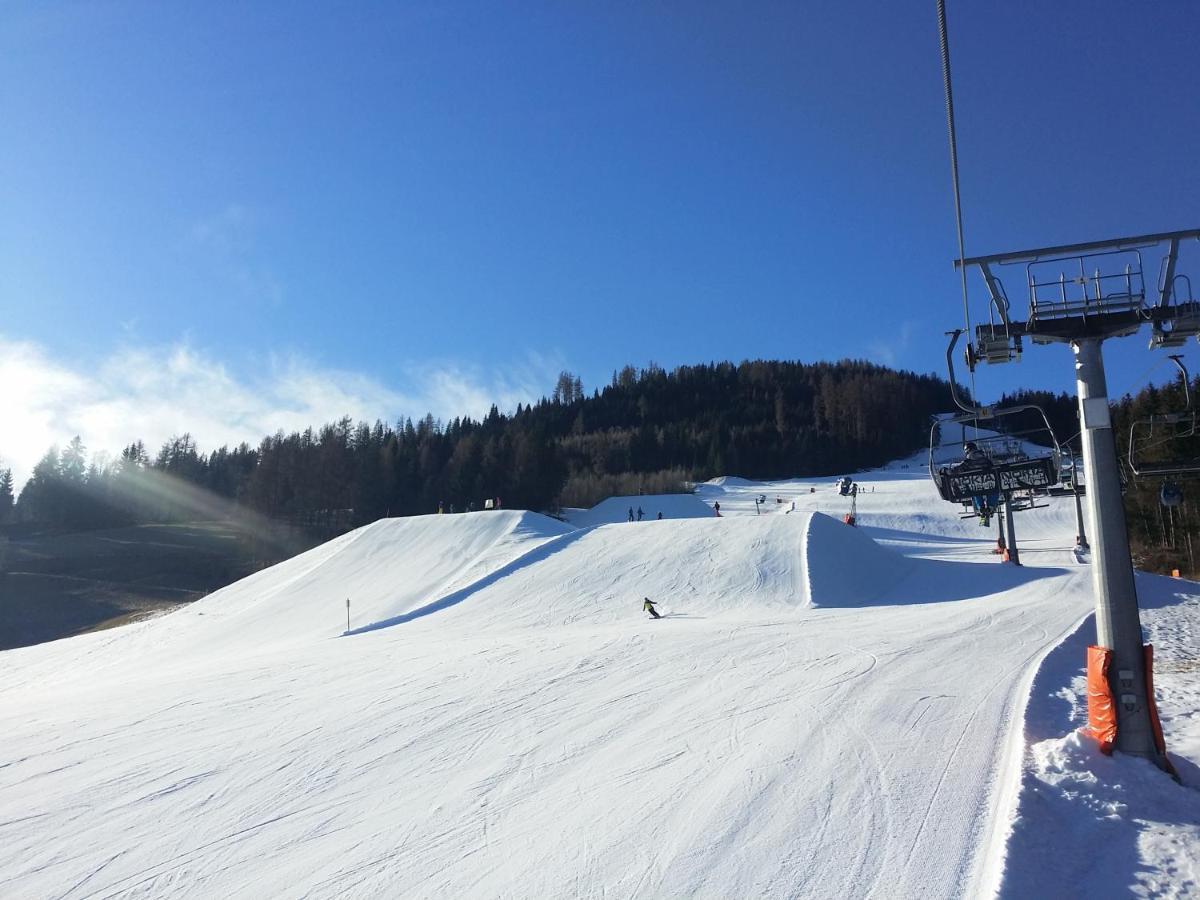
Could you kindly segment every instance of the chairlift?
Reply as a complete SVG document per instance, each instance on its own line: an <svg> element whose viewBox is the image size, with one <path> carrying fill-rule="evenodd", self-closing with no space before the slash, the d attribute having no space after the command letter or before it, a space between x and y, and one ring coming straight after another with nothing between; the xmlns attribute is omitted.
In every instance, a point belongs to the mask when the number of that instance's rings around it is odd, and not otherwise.
<svg viewBox="0 0 1200 900"><path fill-rule="evenodd" d="M1180 506L1184 499L1183 491L1181 485L1176 481L1170 480L1166 480L1161 484L1159 495L1160 503L1163 507L1172 508Z"/></svg>
<svg viewBox="0 0 1200 900"><path fill-rule="evenodd" d="M1162 477L1168 480L1163 486L1178 479L1200 475L1200 457L1193 453L1184 459L1168 460L1152 460L1156 449L1178 444L1182 441L1200 436L1197 410L1193 408L1188 371L1179 355L1170 355L1179 370L1184 391L1185 405L1181 411L1154 415L1132 421L1130 425L1127 464L1136 478ZM1164 494L1159 494L1164 506L1178 505L1166 502Z"/></svg>
<svg viewBox="0 0 1200 900"><path fill-rule="evenodd" d="M1060 480L1062 452L1044 410L1034 404L1021 404L1002 408L970 406L959 397L954 376L953 353L962 330L952 331L947 357L952 396L963 413L935 421L931 427L928 465L930 476L943 500L961 504L986 520L996 510L1002 499L1021 491L1029 500L1013 504L1013 510L1031 508L1034 496L1045 496ZM1017 427L1022 415L1035 421L1031 427Z"/></svg>

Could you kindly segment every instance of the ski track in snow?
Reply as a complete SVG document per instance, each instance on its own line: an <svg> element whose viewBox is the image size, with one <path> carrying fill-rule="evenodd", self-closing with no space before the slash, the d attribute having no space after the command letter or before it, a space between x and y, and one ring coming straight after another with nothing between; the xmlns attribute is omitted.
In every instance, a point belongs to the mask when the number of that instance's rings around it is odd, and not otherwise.
<svg viewBox="0 0 1200 900"><path fill-rule="evenodd" d="M941 502L914 460L860 475L859 530L838 521L848 505L827 479L761 483L732 478L702 484L691 498L619 498L573 518L583 529L514 510L381 521L244 580L166 617L0 655L0 897L797 897L948 897L1039 893L1041 857L1063 823L1029 802L1036 785L1091 764L1087 745L1040 751L1038 740L1061 741L1077 723L1040 695L1062 689L1082 663L1091 597L1089 569L1073 557L1074 507L1069 497L1017 516L1024 568L1001 565L989 552L995 536ZM1180 761L1200 770L1193 626L1176 624L1165 601L1147 617L1164 637L1158 686L1169 736L1183 734ZM1197 837L1173 819L1151 836L1128 885L1187 885L1187 869L1163 859L1194 858ZM665 619L650 622L639 612L643 595L659 601ZM645 522L625 522L629 505L644 507Z"/></svg>

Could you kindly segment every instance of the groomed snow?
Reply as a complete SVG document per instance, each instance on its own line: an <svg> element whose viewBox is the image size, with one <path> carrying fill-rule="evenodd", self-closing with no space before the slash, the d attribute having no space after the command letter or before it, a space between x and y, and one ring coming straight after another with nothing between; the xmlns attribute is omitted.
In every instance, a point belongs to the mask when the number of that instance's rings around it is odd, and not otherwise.
<svg viewBox="0 0 1200 900"><path fill-rule="evenodd" d="M227 588L177 613L119 630L0 653L0 896L602 897L976 896L1001 885L1014 896L1038 882L1013 875L1046 864L1034 851L1081 820L1041 816L1026 802L1030 777L1085 770L1096 755L1084 744L1026 753L1024 730L1047 718L1038 691L1074 677L1069 657L1091 605L1089 571L1073 555L1074 509L1069 498L1019 516L1025 568L1001 565L989 551L995 537L939 500L915 459L860 475L859 530L839 522L848 504L825 479L746 484L727 478L688 498L708 515L625 520L630 498L619 498L619 521L575 529L545 517L510 511L384 520ZM1169 733L1196 705L1178 677L1162 672L1159 687L1185 698L1164 712ZM658 600L665 619L650 622L640 610L643 596ZM1173 818L1162 841L1196 842ZM1173 890L1185 876L1160 868L1155 883ZM1122 868L1108 886L1142 877ZM1061 742L1070 723L1041 736Z"/></svg>
<svg viewBox="0 0 1200 900"><path fill-rule="evenodd" d="M638 509L643 511L643 520L657 520L659 513L665 519L712 518L717 516L712 507L693 494L665 494L610 497L588 510L569 510L567 520L576 527L589 527L598 525L629 522L629 513L633 511L635 522Z"/></svg>

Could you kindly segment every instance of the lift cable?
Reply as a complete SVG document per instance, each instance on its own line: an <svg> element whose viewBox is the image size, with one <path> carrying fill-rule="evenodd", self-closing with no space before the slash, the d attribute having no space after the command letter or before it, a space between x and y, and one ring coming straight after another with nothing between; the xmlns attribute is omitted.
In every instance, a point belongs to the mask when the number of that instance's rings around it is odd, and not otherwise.
<svg viewBox="0 0 1200 900"><path fill-rule="evenodd" d="M948 128L953 189L959 256L959 266L964 313L965 328L969 341L972 337L966 274L962 212L961 207L956 136L947 27L944 0L937 0L938 23ZM973 367L969 367L972 398L973 402L978 404Z"/></svg>

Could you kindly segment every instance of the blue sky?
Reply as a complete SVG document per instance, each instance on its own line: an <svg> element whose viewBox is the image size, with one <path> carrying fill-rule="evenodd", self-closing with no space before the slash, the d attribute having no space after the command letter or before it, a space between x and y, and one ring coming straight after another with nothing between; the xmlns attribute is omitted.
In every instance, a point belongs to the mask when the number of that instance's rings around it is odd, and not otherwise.
<svg viewBox="0 0 1200 900"><path fill-rule="evenodd" d="M560 368L579 374L590 391L624 363L673 365L713 360L866 358L919 371L941 371L945 330L962 322L934 2L922 3L356 3L5 3L0 9L0 372L10 385L0 457L16 463L81 430L95 450L190 427L203 446L340 415L382 416L472 413L548 393ZM968 254L1200 226L1200 99L1189 85L1200 32L1200 6L1188 1L949 4ZM1033 348L1021 364L979 374L984 398L1021 385L1071 388L1069 349ZM1141 337L1107 345L1112 392L1136 389L1154 360ZM1184 254L1200 288L1200 245ZM972 282L976 316L983 312L983 292Z"/></svg>

